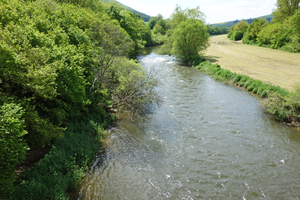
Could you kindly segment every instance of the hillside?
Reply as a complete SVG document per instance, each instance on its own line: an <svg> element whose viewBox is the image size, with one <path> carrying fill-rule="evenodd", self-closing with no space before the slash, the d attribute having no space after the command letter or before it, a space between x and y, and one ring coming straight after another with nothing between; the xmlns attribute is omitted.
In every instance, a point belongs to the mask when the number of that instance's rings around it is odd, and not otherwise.
<svg viewBox="0 0 300 200"><path fill-rule="evenodd" d="M214 27L218 26L219 27L225 27L229 28L234 25L235 25L240 21L242 20L233 20L235 21L224 22L222 23L210 24ZM270 14L271 15L267 15L259 17L246 19L241 19L245 21L247 21L250 25L255 19L259 18L263 18L266 19L270 24L270 22L272 18L273 20L274 16Z"/></svg>
<svg viewBox="0 0 300 200"><path fill-rule="evenodd" d="M151 16L148 15L140 12L129 7L117 1L113 0L100 0L103 2L108 3L114 1L121 7L124 8L124 9L129 11L133 13L134 14L139 14L144 21L147 22L150 20Z"/></svg>

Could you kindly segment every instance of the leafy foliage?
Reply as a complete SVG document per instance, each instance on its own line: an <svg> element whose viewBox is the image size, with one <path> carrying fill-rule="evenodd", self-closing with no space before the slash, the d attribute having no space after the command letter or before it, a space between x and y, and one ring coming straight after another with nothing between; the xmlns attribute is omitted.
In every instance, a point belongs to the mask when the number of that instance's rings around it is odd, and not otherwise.
<svg viewBox="0 0 300 200"><path fill-rule="evenodd" d="M244 32L245 31L233 31L230 36L230 39L234 41L241 40L243 38Z"/></svg>
<svg viewBox="0 0 300 200"><path fill-rule="evenodd" d="M131 56L135 55L136 54L138 49L144 48L145 44L150 41L151 32L148 26L147 26L139 15L135 15L130 12L123 9L116 4L111 3L109 6L106 10L106 11L111 19L114 19L118 21L121 27L122 28L129 34L134 43L134 47L131 52L129 52Z"/></svg>
<svg viewBox="0 0 300 200"><path fill-rule="evenodd" d="M151 30L144 22L141 17L123 9L114 4L108 5L96 0L38 0L34 1L14 0L2 0L0 4L0 95L0 112L5 114L1 115L1 141L5 152L1 153L0 166L4 167L2 181L5 177L5 187L1 187L1 191L5 189L7 197L16 177L11 174L15 165L24 157L27 146L36 147L55 144L59 141L68 141L69 137L68 132L70 128L69 122L87 112L95 112L103 116L108 109L115 104L113 94L119 94L120 99L124 93L118 93L123 80L131 77L134 73L137 80L147 79L149 75L140 67L133 66L130 74L121 74L122 65L117 65L115 61L122 57L124 64L131 63L128 58L133 55L148 42L151 43ZM58 186L54 189L43 185L36 185L28 187L39 192L43 192L46 196L53 192L61 194L67 188L74 183L72 174L74 159L59 150L57 159L59 163L65 159L66 163L57 165L66 165L67 170L72 169L70 173L63 170L55 177L49 177L52 184L62 181L63 186ZM150 95L146 101L140 95L144 95L143 90L155 87L151 79L136 91L133 104L140 98L140 105L150 102ZM40 193L33 198L40 199L49 198ZM63 182L61 178L69 173ZM128 85L128 89L136 85ZM42 165L46 169L47 163ZM122 103L117 105L123 107ZM28 178L24 178L25 183Z"/></svg>
<svg viewBox="0 0 300 200"><path fill-rule="evenodd" d="M265 19L261 18L259 19L255 19L250 25L247 29L247 30L244 35L243 39L243 43L247 44L256 43L257 37L262 28L268 25L268 23Z"/></svg>
<svg viewBox="0 0 300 200"><path fill-rule="evenodd" d="M208 47L208 43L209 35L207 32L206 26L202 23L204 22L194 19L187 19L186 21L182 21L179 25L174 31L173 36L174 40L172 53L176 56L180 57L185 61L187 61L191 59L193 55L198 55L199 52L202 51Z"/></svg>
<svg viewBox="0 0 300 200"><path fill-rule="evenodd" d="M299 1L287 1L277 0L277 8L274 12L275 17L271 24L267 24L262 20L258 21L254 21L249 27L243 38L243 43L250 44L257 44L261 46L277 49L280 49L292 52L300 52L300 25L299 21L300 17L299 15L300 11L299 6Z"/></svg>
<svg viewBox="0 0 300 200"><path fill-rule="evenodd" d="M181 59L190 63L196 63L198 59L199 61L198 54L208 47L209 32L207 32L207 28L204 24L204 14L201 12L199 7L192 9L188 9L182 10L178 5L171 16L171 20L170 22L171 28L166 32L167 38L164 44L160 49L159 53L164 54L173 54Z"/></svg>
<svg viewBox="0 0 300 200"><path fill-rule="evenodd" d="M207 26L206 24L207 30L207 32L211 35L216 35L227 34L228 32L228 28L224 27L218 27L220 26L212 27L212 26L208 24Z"/></svg>
<svg viewBox="0 0 300 200"><path fill-rule="evenodd" d="M103 125L101 125L105 119L101 118L101 116L97 114L89 114L76 118L68 125L68 129L65 133L65 138L55 142L49 154L37 163L28 171L26 171L19 177L21 182L12 196L12 199L67 199L65 191L69 188L73 188L78 184L87 168L93 161L101 143L100 140L107 134L103 130Z"/></svg>
<svg viewBox="0 0 300 200"><path fill-rule="evenodd" d="M106 3L109 4L111 2L116 2L118 6L134 14L135 15L140 15L142 19L146 22L150 22L149 21L151 17L149 15L142 13L127 6L117 1L113 0L101 0L101 1Z"/></svg>
<svg viewBox="0 0 300 200"><path fill-rule="evenodd" d="M269 112L275 115L278 120L283 121L294 124L300 122L300 87L296 85L296 89L287 96L282 96L278 94L273 94L265 103L266 106L268 111Z"/></svg>
<svg viewBox="0 0 300 200"><path fill-rule="evenodd" d="M27 146L23 138L22 138L27 132L25 129L25 124L24 119L21 118L24 112L21 106L17 104L13 103L4 103L0 108L0 170L0 197L1 199L9 197L9 195L13 193L14 190L13 185L14 180L15 181L16 177L14 173L14 169L15 165L25 158Z"/></svg>
<svg viewBox="0 0 300 200"><path fill-rule="evenodd" d="M276 7L277 5L277 7L272 14L274 15L274 19L271 21L276 22L280 22L285 20L289 17L293 16L294 15L296 10L299 9L300 1L300 0L288 0L290 1L282 0L277 0Z"/></svg>

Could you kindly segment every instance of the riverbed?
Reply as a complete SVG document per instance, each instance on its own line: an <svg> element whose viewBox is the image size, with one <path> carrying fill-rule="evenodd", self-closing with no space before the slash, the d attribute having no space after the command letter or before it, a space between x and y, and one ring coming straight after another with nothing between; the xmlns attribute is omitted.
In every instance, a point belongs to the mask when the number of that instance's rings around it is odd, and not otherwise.
<svg viewBox="0 0 300 200"><path fill-rule="evenodd" d="M93 165L87 173L83 181L69 199L105 199L109 200L138 199L144 200L149 199L297 199L300 195L300 136L298 130L277 122L263 110L260 100L244 91L214 80L209 76L195 69L186 66L171 56L156 54L157 48L148 48L137 58L146 69L154 68L161 83L157 89L164 101L160 107L153 105L145 115L142 122L119 119L109 130L110 134L104 143Z"/></svg>

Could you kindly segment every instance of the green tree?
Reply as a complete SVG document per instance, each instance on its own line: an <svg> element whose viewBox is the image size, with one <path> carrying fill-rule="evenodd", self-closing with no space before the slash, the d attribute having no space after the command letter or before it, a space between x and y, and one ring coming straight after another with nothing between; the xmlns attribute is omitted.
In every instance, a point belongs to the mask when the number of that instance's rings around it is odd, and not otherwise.
<svg viewBox="0 0 300 200"><path fill-rule="evenodd" d="M300 4L300 0L277 0L276 6L278 7L273 11L274 19L271 21L276 22L278 22L283 21L289 17L293 16L295 13L297 9L298 11Z"/></svg>
<svg viewBox="0 0 300 200"><path fill-rule="evenodd" d="M247 29L246 33L244 35L243 40L242 38L243 43L249 44L252 43L256 43L257 41L257 37L261 30L263 28L268 25L268 23L265 19L261 18L257 19L255 19L250 25Z"/></svg>
<svg viewBox="0 0 300 200"><path fill-rule="evenodd" d="M161 25L157 24L156 24L153 29L153 33L156 34L160 33L160 34L164 35L165 33L165 31Z"/></svg>
<svg viewBox="0 0 300 200"><path fill-rule="evenodd" d="M246 31L249 26L248 22L247 22L243 20L241 20L241 21L237 23L234 27L234 31L242 31L246 32Z"/></svg>
<svg viewBox="0 0 300 200"><path fill-rule="evenodd" d="M0 199L6 199L14 191L13 184L16 178L15 171L15 165L25 158L27 146L23 138L23 136L28 133L25 129L25 124L24 120L22 116L24 112L21 106L17 104L13 103L4 103L0 108L0 172Z"/></svg>
<svg viewBox="0 0 300 200"><path fill-rule="evenodd" d="M181 7L177 5L171 16L171 28L174 29L183 21L184 21L190 18L200 20L204 22L205 17L204 13L200 11L200 7L199 6L193 9L188 9L182 10L182 8Z"/></svg>
<svg viewBox="0 0 300 200"><path fill-rule="evenodd" d="M181 22L178 27L174 30L173 37L174 40L173 45L172 53L176 56L181 58L185 61L189 61L191 59L200 52L207 48L208 46L209 35L206 27L201 20L194 19L192 18Z"/></svg>
<svg viewBox="0 0 300 200"><path fill-rule="evenodd" d="M158 20L157 17L151 17L148 23L148 25L152 30L156 24Z"/></svg>

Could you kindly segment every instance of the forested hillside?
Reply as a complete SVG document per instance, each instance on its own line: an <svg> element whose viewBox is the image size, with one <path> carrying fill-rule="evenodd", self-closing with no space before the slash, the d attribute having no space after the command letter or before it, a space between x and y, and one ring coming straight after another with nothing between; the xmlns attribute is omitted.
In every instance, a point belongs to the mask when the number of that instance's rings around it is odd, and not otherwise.
<svg viewBox="0 0 300 200"><path fill-rule="evenodd" d="M271 20L275 17L272 15L266 15L264 16L253 18L238 20L237 18L237 20L225 22L221 23L211 24L212 27L224 27L229 28L235 25L241 21L246 21L247 23L251 23L256 19L262 18L267 20L270 24Z"/></svg>
<svg viewBox="0 0 300 200"><path fill-rule="evenodd" d="M126 10L130 11L131 12L136 15L140 15L142 19L146 22L148 22L149 21L151 17L148 15L140 12L125 5L117 1L113 0L100 0L108 4L111 2L116 2L117 4L118 5Z"/></svg>
<svg viewBox="0 0 300 200"><path fill-rule="evenodd" d="M134 60L130 59L151 40L151 30L144 22L141 17L112 4L109 5L95 0L38 0L34 1L18 0L1 0L0 5L0 150L0 199L57 199L61 199L67 189L76 185L82 174L93 158L95 151L99 146L99 135L102 124L110 118L107 110L114 108L127 108L137 112L147 103L155 101L156 95L153 89L157 81L149 74ZM24 167L19 173L18 178L15 173L15 166L23 160L28 150L47 146L51 147L54 143L54 147L45 158L28 171ZM97 120L81 119L88 114L95 113ZM91 125L96 129L85 128ZM70 123L78 119L78 123Z"/></svg>

